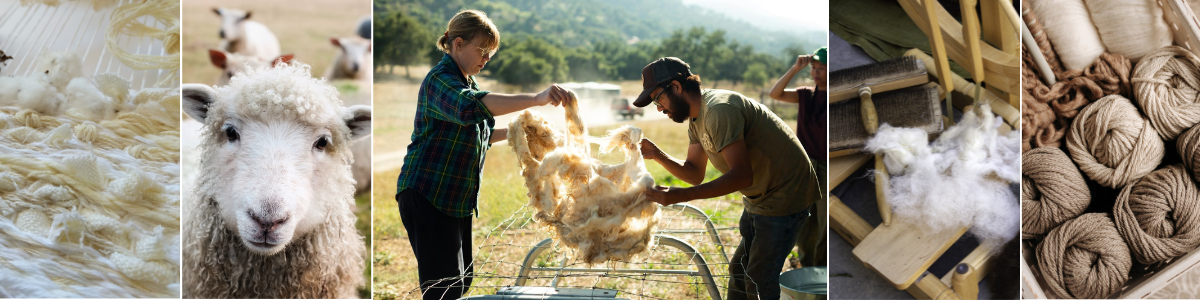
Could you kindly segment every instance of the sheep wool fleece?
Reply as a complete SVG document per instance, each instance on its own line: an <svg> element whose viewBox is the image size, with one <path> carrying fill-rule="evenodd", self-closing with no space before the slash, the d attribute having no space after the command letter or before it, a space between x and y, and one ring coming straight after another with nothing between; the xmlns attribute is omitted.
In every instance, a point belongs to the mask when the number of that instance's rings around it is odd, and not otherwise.
<svg viewBox="0 0 1200 300"><path fill-rule="evenodd" d="M41 297L60 298L89 297L122 298L136 297L175 298L180 297L179 274L180 199L179 132L180 97L175 89L145 89L130 94L129 83L114 76L97 76L98 86L106 95L129 106L111 118L93 121L82 115L72 112L59 116L38 113L28 108L0 105L0 297Z"/></svg>
<svg viewBox="0 0 1200 300"><path fill-rule="evenodd" d="M591 264L613 260L628 261L648 249L653 230L660 217L659 205L646 199L644 190L654 185L653 177L646 170L639 147L643 132L637 127L625 126L609 131L607 137L592 140L599 143L603 152L620 149L627 158L622 164L608 165L591 157L589 139L583 122L578 113L576 97L572 91L572 100L565 102L568 132L559 131L538 114L527 110L510 123L508 140L516 154L530 199L529 205L537 211L535 219L555 233L556 240L577 251L577 257L586 263Z"/></svg>

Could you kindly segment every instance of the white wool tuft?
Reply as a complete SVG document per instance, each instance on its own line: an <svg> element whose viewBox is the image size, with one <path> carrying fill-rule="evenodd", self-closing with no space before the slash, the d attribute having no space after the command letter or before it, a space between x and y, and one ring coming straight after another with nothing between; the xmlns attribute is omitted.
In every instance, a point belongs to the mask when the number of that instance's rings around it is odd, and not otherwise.
<svg viewBox="0 0 1200 300"><path fill-rule="evenodd" d="M65 112L78 114L89 120L102 120L111 119L115 113L113 99L103 93L87 79L82 77L78 77L70 80L63 93L66 97L66 101Z"/></svg>
<svg viewBox="0 0 1200 300"><path fill-rule="evenodd" d="M82 61L80 57L73 52L68 51L56 52L48 51L40 54L37 58L35 64L34 73L38 73L45 74L53 86L60 90L65 88L71 79L83 76L82 69Z"/></svg>
<svg viewBox="0 0 1200 300"><path fill-rule="evenodd" d="M1020 175L1020 135L1017 130L1001 136L996 129L1001 124L986 105L979 105L979 111L965 113L961 122L947 130L930 145L923 130L911 128L897 128L884 124L866 146L866 151L884 155L885 162L891 175L890 184L885 193L894 209L894 221L914 223L927 232L940 232L969 226L971 232L984 243L997 246L1014 238L1020 229L1020 211L1017 196L1009 186L1009 182L1018 182Z"/></svg>

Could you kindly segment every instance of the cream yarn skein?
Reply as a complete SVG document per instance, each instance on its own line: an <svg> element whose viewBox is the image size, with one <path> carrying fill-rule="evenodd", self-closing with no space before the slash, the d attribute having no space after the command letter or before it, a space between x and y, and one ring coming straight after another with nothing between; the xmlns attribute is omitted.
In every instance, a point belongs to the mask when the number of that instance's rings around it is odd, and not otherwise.
<svg viewBox="0 0 1200 300"><path fill-rule="evenodd" d="M1163 11L1155 0L1087 0L1086 5L1094 25L1107 52L1122 55L1136 63L1145 56L1163 47L1171 45L1173 39L1170 29L1163 18Z"/></svg>
<svg viewBox="0 0 1200 300"><path fill-rule="evenodd" d="M1104 52L1105 48L1098 31L1093 23L1087 7L1082 0L1039 0L1037 1L1027 1L1043 24L1043 28L1051 41L1065 67L1069 70L1076 70L1085 68Z"/></svg>

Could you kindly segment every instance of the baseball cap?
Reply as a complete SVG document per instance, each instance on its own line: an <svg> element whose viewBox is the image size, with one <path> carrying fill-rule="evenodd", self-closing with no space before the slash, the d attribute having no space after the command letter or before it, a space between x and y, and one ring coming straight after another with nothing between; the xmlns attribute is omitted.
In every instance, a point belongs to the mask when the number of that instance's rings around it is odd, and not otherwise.
<svg viewBox="0 0 1200 300"><path fill-rule="evenodd" d="M644 107L652 102L651 93L655 88L670 81L688 77L692 75L689 65L676 57L663 57L652 62L644 67L642 71L643 91L632 104L638 107Z"/></svg>
<svg viewBox="0 0 1200 300"><path fill-rule="evenodd" d="M823 64L827 65L827 47L822 47L814 51L813 56L814 54L814 59L822 63Z"/></svg>

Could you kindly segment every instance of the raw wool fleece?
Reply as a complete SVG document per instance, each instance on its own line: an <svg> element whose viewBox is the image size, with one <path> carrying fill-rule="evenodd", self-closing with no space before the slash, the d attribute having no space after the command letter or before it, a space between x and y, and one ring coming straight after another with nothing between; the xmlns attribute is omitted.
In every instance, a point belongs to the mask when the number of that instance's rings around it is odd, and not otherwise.
<svg viewBox="0 0 1200 300"><path fill-rule="evenodd" d="M363 276L365 243L354 227L357 218L353 213L354 183L350 173L351 153L349 146L350 132L345 126L329 126L331 122L342 122L328 111L339 111L342 104L336 89L322 80L311 78L309 65L294 63L285 66L253 69L235 76L229 85L215 88L220 99L238 99L237 105L210 105L200 137L200 167L196 180L196 189L188 198L189 215L184 225L184 298L357 298L357 288L365 284ZM339 195L337 199L318 201L326 206L315 208L328 211L327 218L311 232L295 236L281 252L268 256L252 252L244 246L238 232L229 228L221 216L215 194L230 178L217 178L215 169L227 167L209 162L217 161L217 152L210 150L221 146L223 133L220 129L226 117L233 114L249 120L268 118L291 121L311 126L327 126L331 131L332 137L326 152L345 165L340 172L324 178L327 195Z"/></svg>
<svg viewBox="0 0 1200 300"><path fill-rule="evenodd" d="M926 232L933 233L970 226L970 232L996 249L1017 235L1021 227L1019 202L1008 184L1021 181L1020 166L1020 134L1017 130L1001 136L996 130L1002 121L993 115L988 105L976 105L976 110L965 113L961 122L945 131L931 145L924 130L912 128L898 128L883 124L875 136L866 143L865 151L884 155L884 162L892 176L885 194L894 209L895 221L913 223Z"/></svg>
<svg viewBox="0 0 1200 300"><path fill-rule="evenodd" d="M1092 20L1108 53L1113 53L1121 55L1136 63L1144 56L1163 47L1171 45L1173 37L1169 27L1163 17L1163 10L1159 7L1158 0L1087 0L1086 4Z"/></svg>
<svg viewBox="0 0 1200 300"><path fill-rule="evenodd" d="M644 190L655 185L653 178L646 170L639 147L642 136L641 129L629 125L609 131L605 138L593 139L586 136L586 128L578 113L576 97L572 91L570 101L565 102L568 132L564 133L551 125L538 114L527 110L510 123L508 139L516 155L529 192L530 201L528 205L537 210L534 220L553 231L556 240L578 251L577 258L588 264L610 261L629 261L649 248L653 230L659 219L659 205L645 198ZM626 155L626 161L616 165L608 165L591 157L589 140L601 144L601 151L606 153L617 147Z"/></svg>
<svg viewBox="0 0 1200 300"><path fill-rule="evenodd" d="M175 89L145 89L131 93L127 80L107 75L99 87L109 97L128 100L129 109L123 110L109 120L85 120L72 113L60 116L44 115L27 108L0 105L0 297L74 298L79 297L124 298L136 297L179 298L180 181L179 132L180 97Z"/></svg>

